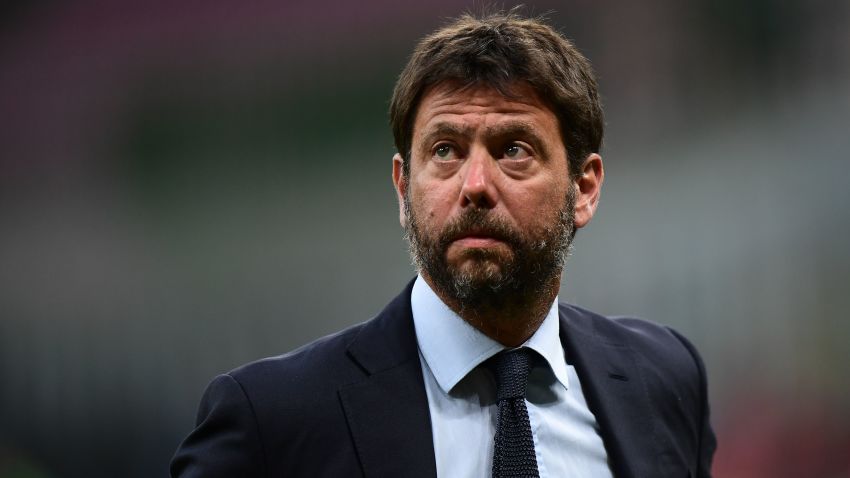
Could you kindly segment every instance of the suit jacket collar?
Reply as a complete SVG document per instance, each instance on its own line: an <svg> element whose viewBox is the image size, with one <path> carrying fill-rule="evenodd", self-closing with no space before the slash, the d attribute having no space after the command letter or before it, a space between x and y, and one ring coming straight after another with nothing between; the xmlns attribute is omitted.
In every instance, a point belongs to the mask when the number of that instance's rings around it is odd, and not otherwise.
<svg viewBox="0 0 850 478"><path fill-rule="evenodd" d="M657 450L653 425L658 418L652 408L636 356L629 346L625 333L610 321L573 307L562 304L560 308L561 326L560 330L561 340L567 355L567 359L576 369L589 407L597 419L614 474L618 477L634 477L657 476L656 456Z"/></svg>
<svg viewBox="0 0 850 478"><path fill-rule="evenodd" d="M370 478L395 476L418 477L436 477L436 468L430 417L410 305L412 282L376 317L365 324L348 348L348 354L363 370L366 376L363 380L340 388L339 395L365 476ZM653 423L656 418L634 354L623 331L607 320L573 307L560 305L560 338L569 362L576 367L589 407L597 419L615 477L654 476L656 449Z"/></svg>
<svg viewBox="0 0 850 478"><path fill-rule="evenodd" d="M349 356L362 368L366 375L365 379L341 388L339 394L364 475L369 478L386 477L436 477L436 467L429 411L410 306L411 281L402 293L398 296L376 317L365 324L348 349Z"/></svg>

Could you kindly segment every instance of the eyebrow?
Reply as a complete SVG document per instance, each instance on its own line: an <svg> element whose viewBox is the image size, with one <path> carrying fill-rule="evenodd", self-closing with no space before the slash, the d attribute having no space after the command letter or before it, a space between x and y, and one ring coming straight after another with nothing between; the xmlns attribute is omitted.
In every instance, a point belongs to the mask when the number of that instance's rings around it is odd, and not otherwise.
<svg viewBox="0 0 850 478"><path fill-rule="evenodd" d="M544 142L534 127L530 122L513 120L500 123L486 128L484 132L486 136L491 137L503 138L508 137L529 139L532 144L535 148L544 148ZM473 135L473 129L470 127L448 122L440 122L432 126L428 132L423 136L423 145L430 145L440 138L449 137L468 137Z"/></svg>
<svg viewBox="0 0 850 478"><path fill-rule="evenodd" d="M461 137L467 137L471 136L473 131L470 127L447 122L439 122L432 126L426 134L425 132L422 143L425 147L430 147L430 145L440 138L450 137L454 138Z"/></svg>
<svg viewBox="0 0 850 478"><path fill-rule="evenodd" d="M534 127L530 122L514 120L500 123L484 129L487 136L500 137L508 137L529 138L537 143L542 143L541 138Z"/></svg>

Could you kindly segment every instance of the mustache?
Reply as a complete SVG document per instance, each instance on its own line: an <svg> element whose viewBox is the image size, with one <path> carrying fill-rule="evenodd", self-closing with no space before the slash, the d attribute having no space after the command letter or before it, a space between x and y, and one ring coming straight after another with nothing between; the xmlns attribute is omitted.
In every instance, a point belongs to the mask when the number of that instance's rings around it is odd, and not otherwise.
<svg viewBox="0 0 850 478"><path fill-rule="evenodd" d="M522 242L521 235L504 219L494 215L486 209L467 209L458 217L450 222L441 233L439 239L441 246L446 247L452 242L463 237L473 235L491 237L511 245L515 245Z"/></svg>

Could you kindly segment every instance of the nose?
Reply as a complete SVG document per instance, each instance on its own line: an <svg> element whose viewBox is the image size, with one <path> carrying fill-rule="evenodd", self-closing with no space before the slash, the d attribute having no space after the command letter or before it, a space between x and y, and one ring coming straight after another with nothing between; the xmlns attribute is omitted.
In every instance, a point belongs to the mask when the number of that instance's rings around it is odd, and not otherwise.
<svg viewBox="0 0 850 478"><path fill-rule="evenodd" d="M460 199L462 207L471 207L489 209L493 208L497 202L497 192L493 181L495 173L492 169L496 166L495 161L485 149L484 151L474 151L467 159L463 169L461 196Z"/></svg>

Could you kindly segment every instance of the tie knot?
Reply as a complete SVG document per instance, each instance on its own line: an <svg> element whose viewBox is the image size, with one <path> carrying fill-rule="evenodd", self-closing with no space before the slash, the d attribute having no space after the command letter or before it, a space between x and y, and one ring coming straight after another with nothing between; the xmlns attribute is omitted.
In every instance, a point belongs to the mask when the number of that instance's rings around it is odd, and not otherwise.
<svg viewBox="0 0 850 478"><path fill-rule="evenodd" d="M495 377L497 388L497 400L500 401L506 399L521 398L525 397L526 390L529 373L532 367L533 357L533 353L530 349L524 348L520 348L502 352L494 356L491 360L492 368Z"/></svg>

